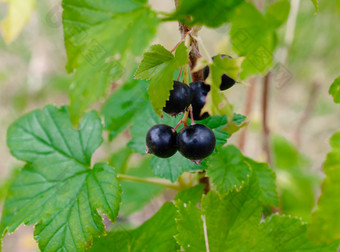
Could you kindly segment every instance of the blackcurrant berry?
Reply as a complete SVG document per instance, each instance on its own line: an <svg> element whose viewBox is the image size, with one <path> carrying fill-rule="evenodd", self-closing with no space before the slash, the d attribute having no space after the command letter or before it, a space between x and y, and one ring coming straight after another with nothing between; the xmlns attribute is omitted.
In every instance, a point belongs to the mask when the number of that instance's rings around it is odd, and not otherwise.
<svg viewBox="0 0 340 252"><path fill-rule="evenodd" d="M155 155L162 158L166 158L170 157L175 154L177 150L176 141L177 133L171 127L167 125L160 124L154 126L147 132L146 139L147 152Z"/></svg>
<svg viewBox="0 0 340 252"><path fill-rule="evenodd" d="M166 104L163 110L163 111L171 115L176 115L184 111L190 105L191 101L191 94L189 86L185 84L178 81L174 81L173 85L173 89L170 91L170 95L168 101L167 99Z"/></svg>
<svg viewBox="0 0 340 252"><path fill-rule="evenodd" d="M194 124L196 125L191 125L183 128L178 134L177 139L177 144L179 152L185 157L189 159L194 161L198 161L202 160L210 155L214 150L216 143L216 139L214 134L211 129L201 124Z"/></svg>
<svg viewBox="0 0 340 252"><path fill-rule="evenodd" d="M220 90L223 91L228 89L232 87L236 82L234 79L230 78L227 74L223 74L221 77L221 79ZM210 71L209 66L206 66L203 70L203 74L204 80L206 80L208 76ZM232 59L233 58L227 55L222 55L220 56L223 60L223 58L228 57L230 59ZM211 58L213 58L213 59L217 56L215 56Z"/></svg>
<svg viewBox="0 0 340 252"><path fill-rule="evenodd" d="M191 92L192 100L191 102L192 106L194 120L202 120L208 117L210 115L206 112L201 115L201 110L204 106L206 102L206 97L210 90L210 86L201 81L195 81L190 84L190 88Z"/></svg>

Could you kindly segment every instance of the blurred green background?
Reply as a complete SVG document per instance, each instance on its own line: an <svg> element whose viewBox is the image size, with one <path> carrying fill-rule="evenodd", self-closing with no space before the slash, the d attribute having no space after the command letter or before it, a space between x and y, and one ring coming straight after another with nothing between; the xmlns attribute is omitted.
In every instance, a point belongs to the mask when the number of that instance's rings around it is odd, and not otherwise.
<svg viewBox="0 0 340 252"><path fill-rule="evenodd" d="M271 132L271 145L273 153L273 167L277 174L277 182L281 199L280 208L283 213L299 216L308 221L310 213L320 192L320 185L323 177L322 164L329 149L328 139L340 126L340 109L332 101L328 93L328 89L333 80L340 74L340 19L336 10L336 1L320 1L320 9L317 15L311 1L300 1L292 45L287 47L287 25L283 26L279 32L279 46L275 59L278 64L291 78L287 81L281 82L277 75L273 77L270 86L269 125ZM66 56L63 41L61 18L62 11L60 1L38 1L36 10L18 38L8 46L0 36L0 198L4 198L9 179L22 164L12 158L6 145L6 130L11 123L24 113L47 104L68 104L68 87L71 79L65 70ZM138 225L157 211L164 201L172 198L175 192L162 190L160 187L126 182L123 186L125 193L119 224L114 228L126 228L126 225ZM153 174L147 160L141 163L136 162L137 156L130 157L130 151L124 148L127 142L128 134L123 134L110 143L107 143L96 152L95 160L107 160L124 169L128 169L128 173L137 176L148 176ZM260 161L264 160L262 149L261 102L262 76L255 79L255 98L248 128L244 154ZM233 54L228 36L229 26L224 26L215 30L204 28L199 32L211 56L220 53ZM3 251L38 251L37 247L33 239L32 227L20 227L16 233L5 237ZM170 50L180 39L177 22L161 24L155 43L160 43ZM244 113L249 83L245 82L228 91L228 97L234 106L237 113ZM172 0L151 0L151 4L156 10L169 11L174 8ZM0 21L5 18L7 11L7 4L0 1ZM240 133L233 135L229 143L238 145ZM101 102L94 107L98 108L104 103Z"/></svg>

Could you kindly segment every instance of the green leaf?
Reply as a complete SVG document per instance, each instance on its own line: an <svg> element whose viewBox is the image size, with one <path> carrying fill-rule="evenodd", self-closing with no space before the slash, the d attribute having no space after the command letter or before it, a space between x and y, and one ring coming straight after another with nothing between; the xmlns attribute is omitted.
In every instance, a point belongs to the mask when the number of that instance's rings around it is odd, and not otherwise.
<svg viewBox="0 0 340 252"><path fill-rule="evenodd" d="M208 159L208 165L207 174L211 179L213 183L217 188L217 190L223 194L229 192L235 188L239 189L243 185L248 182L249 178L251 174L251 169L241 152L237 148L233 146L227 146L227 147L220 149L217 154Z"/></svg>
<svg viewBox="0 0 340 252"><path fill-rule="evenodd" d="M276 206L276 208L279 204L279 199L276 187L276 185L275 181L276 177L274 172L269 166L267 163L259 163L249 158L245 158L246 162L248 163L252 170L252 175L251 179L255 179L257 181L259 192L259 197L258 199L265 205L269 205Z"/></svg>
<svg viewBox="0 0 340 252"><path fill-rule="evenodd" d="M271 205L278 206L278 196L275 183L275 173L269 168L268 164L255 162L255 161L242 155L242 154L236 147L229 145L219 150L216 155L211 156L208 160L208 165L207 174L211 179L212 183L216 186L216 188L222 195L236 189L238 190L245 186L245 184L252 183L256 184L256 186L258 193L258 200L262 202L265 205Z"/></svg>
<svg viewBox="0 0 340 252"><path fill-rule="evenodd" d="M168 16L165 20L178 20L191 26L196 25L205 25L211 27L217 27L229 21L231 17L234 13L237 6L245 0L216 0L212 2L203 0L181 0L179 2L177 10L173 13Z"/></svg>
<svg viewBox="0 0 340 252"><path fill-rule="evenodd" d="M229 119L233 117L233 112L232 105L228 101L225 95L220 91L221 75L226 74L235 80L239 80L240 66L243 59L230 59L226 57L222 59L219 55L214 58L212 63L210 64L204 60L197 64L202 65L208 65L210 69L208 78L205 82L211 85L211 89L206 99L206 105L202 108L202 113L207 112L211 115L226 115Z"/></svg>
<svg viewBox="0 0 340 252"><path fill-rule="evenodd" d="M311 0L315 7L315 12L317 13L319 10L319 0Z"/></svg>
<svg viewBox="0 0 340 252"><path fill-rule="evenodd" d="M101 0L97 1L73 0L63 0L63 22L65 37L65 45L68 58L68 62L66 67L69 72L76 70L70 90L70 95L71 105L70 110L73 122L77 122L87 108L97 100L105 95L111 81L118 78L125 67L124 64L129 55L139 56L142 53L156 33L156 28L158 24L158 20L154 12L142 2L127 0L123 2L118 0L109 1Z"/></svg>
<svg viewBox="0 0 340 252"><path fill-rule="evenodd" d="M162 120L155 112L149 103L135 118L134 123L131 127L131 132L132 138L128 145L132 149L136 152L143 154L145 153L145 148L146 144L145 140L148 130L153 126L157 124L165 124L174 127L180 120L181 115L175 118L165 114ZM150 164L154 171L155 175L174 181L185 171L196 171L206 169L204 162L199 166L177 153L173 156L166 159L159 158L154 156L152 159ZM229 137L228 133L222 131L221 129L227 122L226 117L211 117L203 121L200 121L200 123L207 125L212 129L215 135L217 144L219 146L224 145ZM177 129L181 130L182 126Z"/></svg>
<svg viewBox="0 0 340 252"><path fill-rule="evenodd" d="M118 214L120 199L120 190L115 171L112 167L102 163L94 165L93 169L90 169L92 155L102 142L102 128L99 117L93 112L86 114L78 130L74 130L69 119L68 109L64 107L58 109L52 106L47 106L42 110L36 110L24 116L14 123L8 130L8 146L15 157L29 163L22 170L11 186L5 203L0 226L2 234L15 231L20 224L31 225L36 224L34 234L41 250L46 251L57 251L63 249L69 251L82 251L91 244L93 237L103 234L105 229L98 211L108 216L114 222Z"/></svg>
<svg viewBox="0 0 340 252"><path fill-rule="evenodd" d="M128 126L136 115L146 106L147 100L147 85L145 81L132 80L128 82L123 85L112 94L108 99L102 108L101 113L104 117L105 123L105 127L110 133L109 137L111 141L114 138Z"/></svg>
<svg viewBox="0 0 340 252"><path fill-rule="evenodd" d="M254 251L315 251L326 252L330 251L334 252L337 250L338 244L334 243L330 245L322 244L324 245L319 245L313 244L314 240L309 240L307 237L307 225L299 219L285 216L273 215L271 217L267 218L264 222L260 224L259 232L257 234L257 240L255 248L254 246Z"/></svg>
<svg viewBox="0 0 340 252"><path fill-rule="evenodd" d="M336 4L337 12L340 18L340 0L336 0Z"/></svg>
<svg viewBox="0 0 340 252"><path fill-rule="evenodd" d="M238 15L233 18L230 34L233 45L233 49L237 52L239 56L246 56L241 66L243 70L240 76L241 79L245 79L256 74L264 74L269 70L273 63L273 52L277 45L277 38L276 29L284 23L288 17L290 6L288 0L281 0L269 5L264 15L251 3L243 3L237 10Z"/></svg>
<svg viewBox="0 0 340 252"><path fill-rule="evenodd" d="M311 224L309 227L308 233L310 238L318 242L331 242L336 240L339 241L340 239L340 222L339 218L334 217L339 215L340 207L340 136L340 132L335 133L330 140L332 150L327 156L327 158L324 164L324 170L326 177L323 182L322 189L322 193L319 199L316 210L312 214Z"/></svg>
<svg viewBox="0 0 340 252"><path fill-rule="evenodd" d="M233 118L233 120L228 123L223 129L225 131L231 136L242 128L248 125L248 122L245 121L247 117L243 115L234 113Z"/></svg>
<svg viewBox="0 0 340 252"><path fill-rule="evenodd" d="M8 3L8 12L7 16L1 23L1 29L5 40L8 44L17 38L22 30L29 21L33 12L36 7L36 0L28 0L24 1L16 0L1 0Z"/></svg>
<svg viewBox="0 0 340 252"><path fill-rule="evenodd" d="M162 207L153 217L144 223L138 228L134 230L115 232L111 232L106 236L94 240L94 245L90 251L101 251L130 252L138 252L142 251L155 252L163 251L167 252L177 251L179 248L173 236L177 233L175 220L176 216L176 209L173 203L167 202Z"/></svg>
<svg viewBox="0 0 340 252"><path fill-rule="evenodd" d="M180 200L184 203L188 203L190 202L195 205L196 204L200 201L203 194L204 193L205 185L201 184L198 184L198 185L182 191L177 194L174 200Z"/></svg>
<svg viewBox="0 0 340 252"><path fill-rule="evenodd" d="M288 18L290 8L290 4L289 1L285 0L281 0L277 1L268 6L265 17L266 17L268 24L272 25L273 27L277 29L278 28L284 24Z"/></svg>
<svg viewBox="0 0 340 252"><path fill-rule="evenodd" d="M147 80L151 80L148 90L149 98L154 109L156 113L160 116L162 115L162 110L165 105L166 101L169 97L170 91L173 87L173 76L176 69L188 63L188 54L186 46L182 42L177 48L174 56L170 51L165 49L162 45L157 44L152 46L149 51L145 53L142 61L137 70L135 74L135 78L140 79Z"/></svg>
<svg viewBox="0 0 340 252"><path fill-rule="evenodd" d="M333 96L334 100L334 102L340 104L340 75L332 84L329 89L329 94Z"/></svg>
<svg viewBox="0 0 340 252"><path fill-rule="evenodd" d="M306 234L306 225L299 220L288 217L275 215L264 220L264 222L261 221L262 214L261 204L256 200L258 191L256 189L255 184L251 184L238 191L234 191L223 197L212 191L203 196L200 211L192 202L187 203L177 200L176 205L178 212L177 225L178 233L175 237L177 241L181 246L182 251L204 252L208 251L212 252L229 251L326 251L336 251L337 244L325 245L316 245L307 239Z"/></svg>
<svg viewBox="0 0 340 252"><path fill-rule="evenodd" d="M222 251L227 251L228 247L232 252L232 247L228 240L234 236L234 232L237 233L242 229L244 235L253 231L253 226L258 224L261 216L261 209L256 200L252 199L254 193L248 186L243 188L240 192L234 191L227 196L222 198L212 190L205 196L203 196L200 211L193 203L184 203L180 201L176 201L176 205L179 215L177 222L178 235L176 235L176 239L184 251L193 251L197 252L209 251L213 252ZM233 237L236 239L241 239L241 237ZM192 233L196 234L193 237Z"/></svg>
<svg viewBox="0 0 340 252"><path fill-rule="evenodd" d="M205 169L206 168L202 165L198 165L182 156L178 151L175 155L169 158L165 159L163 158L153 157L151 163L149 164L153 167L154 173L157 176L171 180L173 182L185 171L189 172L193 172Z"/></svg>

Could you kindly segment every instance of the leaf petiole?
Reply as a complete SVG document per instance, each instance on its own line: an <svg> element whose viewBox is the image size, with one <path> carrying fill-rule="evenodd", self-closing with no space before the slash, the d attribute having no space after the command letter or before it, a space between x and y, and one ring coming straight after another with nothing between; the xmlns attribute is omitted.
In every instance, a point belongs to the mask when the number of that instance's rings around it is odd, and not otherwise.
<svg viewBox="0 0 340 252"><path fill-rule="evenodd" d="M118 179L123 180L132 181L137 182L150 184L157 185L173 189L179 191L183 190L182 189L182 188L177 182L175 183L170 183L166 180L165 179L151 178L144 178L136 177L128 175L122 174L118 174L117 177Z"/></svg>

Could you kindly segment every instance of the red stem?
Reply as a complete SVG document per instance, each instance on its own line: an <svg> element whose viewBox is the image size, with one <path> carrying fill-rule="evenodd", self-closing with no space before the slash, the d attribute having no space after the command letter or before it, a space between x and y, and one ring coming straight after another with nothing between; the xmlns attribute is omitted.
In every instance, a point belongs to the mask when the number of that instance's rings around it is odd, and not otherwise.
<svg viewBox="0 0 340 252"><path fill-rule="evenodd" d="M183 67L181 67L180 72L178 76L177 81L179 81L183 71Z"/></svg>

